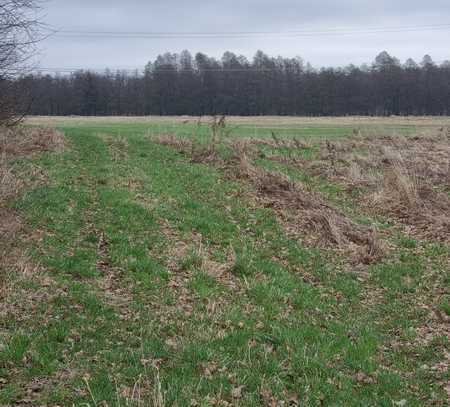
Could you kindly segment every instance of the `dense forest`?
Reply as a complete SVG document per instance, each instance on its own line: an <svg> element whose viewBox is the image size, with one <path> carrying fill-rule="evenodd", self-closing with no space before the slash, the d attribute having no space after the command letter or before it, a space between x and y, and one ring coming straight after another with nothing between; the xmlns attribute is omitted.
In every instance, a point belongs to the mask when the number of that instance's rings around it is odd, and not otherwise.
<svg viewBox="0 0 450 407"><path fill-rule="evenodd" d="M204 115L220 113L230 115L305 115L309 116L358 115L450 115L450 62L435 63L427 54L419 64L410 59L403 64L396 58L385 52L380 53L370 65L315 69L298 58L270 57L258 50L252 61L227 51L219 61L199 52L194 57L186 50L180 54L164 54L148 64L143 72L107 71L101 73L89 71L79 71L68 74L51 75L35 74L22 77L16 85L27 90L30 102L26 106L30 114L47 115Z"/></svg>

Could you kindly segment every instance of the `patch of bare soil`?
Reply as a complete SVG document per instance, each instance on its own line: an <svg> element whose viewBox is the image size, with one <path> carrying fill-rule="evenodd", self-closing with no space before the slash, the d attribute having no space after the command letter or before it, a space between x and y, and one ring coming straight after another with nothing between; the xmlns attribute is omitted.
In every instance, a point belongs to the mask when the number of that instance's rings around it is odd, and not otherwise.
<svg viewBox="0 0 450 407"><path fill-rule="evenodd" d="M450 236L450 129L442 128L436 133L407 137L396 135L362 134L356 130L352 137L336 141L324 141L319 145L320 151L317 158L311 161L293 156L274 155L269 158L292 164L314 176L324 177L331 181L344 185L349 192L362 191L360 203L369 213L384 215L406 226L408 232L419 237L449 243ZM269 142L274 147L288 147L294 149L302 149L301 145L293 145L292 141L275 140Z"/></svg>
<svg viewBox="0 0 450 407"><path fill-rule="evenodd" d="M222 168L229 177L240 180L244 179L255 187L258 202L263 206L273 208L287 231L292 235L300 238L311 245L330 248L339 249L350 255L355 263L369 264L378 261L383 255L383 248L375 230L365 226L356 224L343 212L326 202L321 195L310 190L299 182L294 182L284 175L276 172L272 172L253 165L252 161L256 153L252 142L245 140L238 140L230 143L230 147L233 153L228 159L222 159L217 153L214 145L207 146L201 155L201 150L191 141L186 139L181 140L173 136L162 136L155 141L174 147L190 156L194 162L202 162L213 163ZM297 144L301 142L292 139L289 143Z"/></svg>
<svg viewBox="0 0 450 407"><path fill-rule="evenodd" d="M62 383L66 383L74 379L78 373L75 369L65 368L58 371L49 377L38 377L34 378L24 386L21 398L14 402L14 406L24 407L37 406L44 406L39 401L44 394L50 393L53 388L58 385L59 387ZM19 383L13 383L16 385Z"/></svg>

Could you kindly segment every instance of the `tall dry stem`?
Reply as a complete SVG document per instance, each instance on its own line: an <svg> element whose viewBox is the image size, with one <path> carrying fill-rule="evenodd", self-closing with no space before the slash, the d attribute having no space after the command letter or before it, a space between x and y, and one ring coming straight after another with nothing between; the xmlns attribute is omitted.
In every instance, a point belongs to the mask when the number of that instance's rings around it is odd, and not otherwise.
<svg viewBox="0 0 450 407"><path fill-rule="evenodd" d="M408 169L404 163L401 154L390 149L385 149L385 157L390 161L390 167L386 172L384 179L384 185L383 185L385 192L397 196L399 200L405 204L410 208L416 208L420 202L418 191L418 180L413 171Z"/></svg>

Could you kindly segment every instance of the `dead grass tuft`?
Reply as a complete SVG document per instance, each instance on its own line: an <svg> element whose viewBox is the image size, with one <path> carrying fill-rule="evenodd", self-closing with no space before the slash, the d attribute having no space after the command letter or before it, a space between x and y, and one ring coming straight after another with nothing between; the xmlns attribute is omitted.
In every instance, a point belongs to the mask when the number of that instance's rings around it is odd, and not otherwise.
<svg viewBox="0 0 450 407"><path fill-rule="evenodd" d="M54 151L62 149L64 145L64 136L59 132L50 128L0 128L0 154L4 154L12 156L22 156L49 151Z"/></svg>
<svg viewBox="0 0 450 407"><path fill-rule="evenodd" d="M389 164L383 172L383 178L375 190L367 195L365 204L372 212L388 216L398 220L408 226L411 232L422 237L445 242L450 242L450 200L448 194L437 190L416 173L417 169L407 166L401 158L399 156L389 160Z"/></svg>
<svg viewBox="0 0 450 407"><path fill-rule="evenodd" d="M421 237L446 242L450 241L450 144L450 136L444 128L440 131L412 136L355 131L351 137L337 141L326 140L319 144L320 150L314 160L276 156L270 158L278 161L283 160L313 176L326 178L330 181L343 185L348 192L358 191L360 195L360 204L368 213L386 216L406 226L410 232Z"/></svg>
<svg viewBox="0 0 450 407"><path fill-rule="evenodd" d="M0 237L3 241L3 246L7 243L3 240L12 238L20 229L20 222L17 215L13 210L7 207L7 203L19 195L23 188L30 185L32 178L36 182L40 182L44 177L40 169L30 165L26 170L16 168L15 160L19 157L53 149L60 149L63 145L63 139L60 133L46 129L10 129L0 128Z"/></svg>
<svg viewBox="0 0 450 407"><path fill-rule="evenodd" d="M411 210L421 206L422 203L419 196L419 181L414 172L408 169L399 154L387 149L385 154L387 165L383 175L383 179L377 193L381 198L388 197Z"/></svg>
<svg viewBox="0 0 450 407"><path fill-rule="evenodd" d="M301 139L297 137L285 138L277 136L275 132L271 132L271 139L253 138L247 139L247 142L257 145L263 145L274 148L299 149L297 150L303 149L310 148L312 145L310 141L305 139Z"/></svg>
<svg viewBox="0 0 450 407"><path fill-rule="evenodd" d="M168 134L157 136L152 138L153 141L159 144L169 146L189 156L194 163L204 163L216 161L218 158L216 147L216 143L212 141L203 144L195 143L190 139L184 138L180 138L172 134Z"/></svg>
<svg viewBox="0 0 450 407"><path fill-rule="evenodd" d="M168 146L176 148L176 149L185 152L183 151L188 151L192 148L192 144L191 140L183 138L178 137L173 134L164 134L162 135L156 136L152 138L153 141L159 144Z"/></svg>
<svg viewBox="0 0 450 407"><path fill-rule="evenodd" d="M23 183L14 175L12 167L7 161L5 153L0 156L0 202L5 202L14 196L17 195L22 186Z"/></svg>

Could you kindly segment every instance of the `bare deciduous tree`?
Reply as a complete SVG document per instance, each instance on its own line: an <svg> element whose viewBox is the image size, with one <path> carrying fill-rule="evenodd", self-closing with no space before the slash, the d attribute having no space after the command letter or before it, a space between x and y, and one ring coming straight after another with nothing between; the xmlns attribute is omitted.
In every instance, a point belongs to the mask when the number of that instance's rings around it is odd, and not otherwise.
<svg viewBox="0 0 450 407"><path fill-rule="evenodd" d="M39 32L40 26L37 16L39 8L39 0L0 0L0 124L9 125L16 123L22 102L23 95L20 88L14 83L14 79L26 72L29 67L30 60L34 54L36 44L40 38Z"/></svg>

